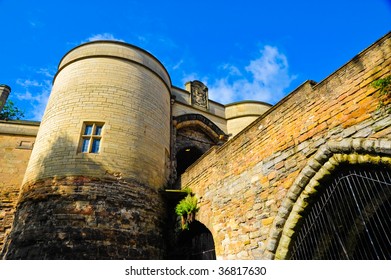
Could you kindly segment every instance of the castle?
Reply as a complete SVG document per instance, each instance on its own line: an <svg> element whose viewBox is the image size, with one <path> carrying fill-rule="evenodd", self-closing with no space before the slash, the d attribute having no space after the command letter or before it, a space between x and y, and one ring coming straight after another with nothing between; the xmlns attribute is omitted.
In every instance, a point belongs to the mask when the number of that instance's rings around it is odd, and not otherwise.
<svg viewBox="0 0 391 280"><path fill-rule="evenodd" d="M113 41L95 41L81 45L69 51L60 62L42 122L20 121L0 121L0 246L2 259L235 259L353 259L390 259L391 127L388 99L372 86L372 81L391 75L391 33L388 33L321 82L307 81L274 106L259 101L246 101L223 105L208 99L208 88L201 81L189 81L183 89L173 86L168 72L159 60L144 50L129 44ZM190 189L198 199L199 212L188 230L176 232L175 204L184 197L184 188ZM0 88L0 100L5 101L12 90L3 84Z"/></svg>

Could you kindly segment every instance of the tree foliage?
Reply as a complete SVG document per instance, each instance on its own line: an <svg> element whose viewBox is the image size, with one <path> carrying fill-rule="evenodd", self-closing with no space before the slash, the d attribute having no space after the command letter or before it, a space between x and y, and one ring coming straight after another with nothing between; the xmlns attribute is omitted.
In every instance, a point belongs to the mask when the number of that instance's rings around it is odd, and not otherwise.
<svg viewBox="0 0 391 280"><path fill-rule="evenodd" d="M18 120L24 117L24 111L21 110L16 107L14 103L10 100L7 100L1 112L0 113L0 120Z"/></svg>

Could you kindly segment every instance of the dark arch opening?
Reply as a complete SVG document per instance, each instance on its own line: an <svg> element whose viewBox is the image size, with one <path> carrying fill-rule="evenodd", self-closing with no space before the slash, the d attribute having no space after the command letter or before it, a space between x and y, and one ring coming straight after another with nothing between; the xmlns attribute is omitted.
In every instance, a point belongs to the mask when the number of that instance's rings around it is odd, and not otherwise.
<svg viewBox="0 0 391 280"><path fill-rule="evenodd" d="M391 209L391 170L388 166L370 164L360 165L341 164L331 175L320 182L319 193L308 201L310 203L303 214L302 222L297 227L293 236L289 254L291 259L332 259L336 260L343 259L391 259L391 221L390 217Z"/></svg>
<svg viewBox="0 0 391 280"><path fill-rule="evenodd" d="M175 258L185 260L216 260L215 247L213 237L211 233L207 227L203 224L198 221L194 221L189 224L189 230L183 230L179 235L177 241L177 252Z"/></svg>
<svg viewBox="0 0 391 280"><path fill-rule="evenodd" d="M204 116L200 114L184 114L186 115L182 115L174 117L175 120L178 124L179 125L183 123L194 123L199 122L205 125L211 133L218 137L223 135L224 143L227 139L228 135L227 135L214 123L210 120ZM216 142L220 141L217 137ZM211 138L215 138L211 135L210 134Z"/></svg>
<svg viewBox="0 0 391 280"><path fill-rule="evenodd" d="M177 172L178 176L185 172L186 169L191 165L199 158L200 158L203 154L201 150L193 146L189 147L187 147L180 149L176 155L177 163Z"/></svg>

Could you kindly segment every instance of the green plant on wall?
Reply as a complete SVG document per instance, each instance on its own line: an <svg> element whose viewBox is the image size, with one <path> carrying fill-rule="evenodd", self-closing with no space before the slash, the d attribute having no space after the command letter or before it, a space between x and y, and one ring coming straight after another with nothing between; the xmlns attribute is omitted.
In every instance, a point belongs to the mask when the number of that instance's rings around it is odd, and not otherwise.
<svg viewBox="0 0 391 280"><path fill-rule="evenodd" d="M391 75L388 76L374 81L371 84L374 88L379 89L379 92L381 95L385 95L387 100L390 98L391 94ZM380 100L378 108L382 108L384 106L384 102ZM388 111L390 114L391 109Z"/></svg>
<svg viewBox="0 0 391 280"><path fill-rule="evenodd" d="M195 216L199 209L197 205L198 204L198 200L194 194L188 193L188 195L178 203L175 209L176 214L181 217L181 224L182 230L190 229L189 228L189 224L195 220Z"/></svg>

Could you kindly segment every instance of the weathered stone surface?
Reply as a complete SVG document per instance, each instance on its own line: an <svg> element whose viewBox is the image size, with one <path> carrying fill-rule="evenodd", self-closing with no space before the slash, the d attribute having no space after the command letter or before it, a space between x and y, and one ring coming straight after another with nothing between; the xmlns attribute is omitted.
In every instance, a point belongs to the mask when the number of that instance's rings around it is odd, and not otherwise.
<svg viewBox="0 0 391 280"><path fill-rule="evenodd" d="M34 134L37 130L38 124L33 122L31 125L23 125L18 123L0 122L0 252L3 245L4 239L11 227L13 220L15 208L23 178L31 152L32 146L35 140ZM2 132L6 132L11 134L2 134Z"/></svg>
<svg viewBox="0 0 391 280"><path fill-rule="evenodd" d="M16 211L13 231L8 237L1 257L7 259L160 259L164 257L163 227L165 214L162 198L156 190L134 182L103 181L80 177L58 180L53 180L51 184L40 182L30 186L30 191L23 193ZM61 190L68 187L74 191L61 192Z"/></svg>

